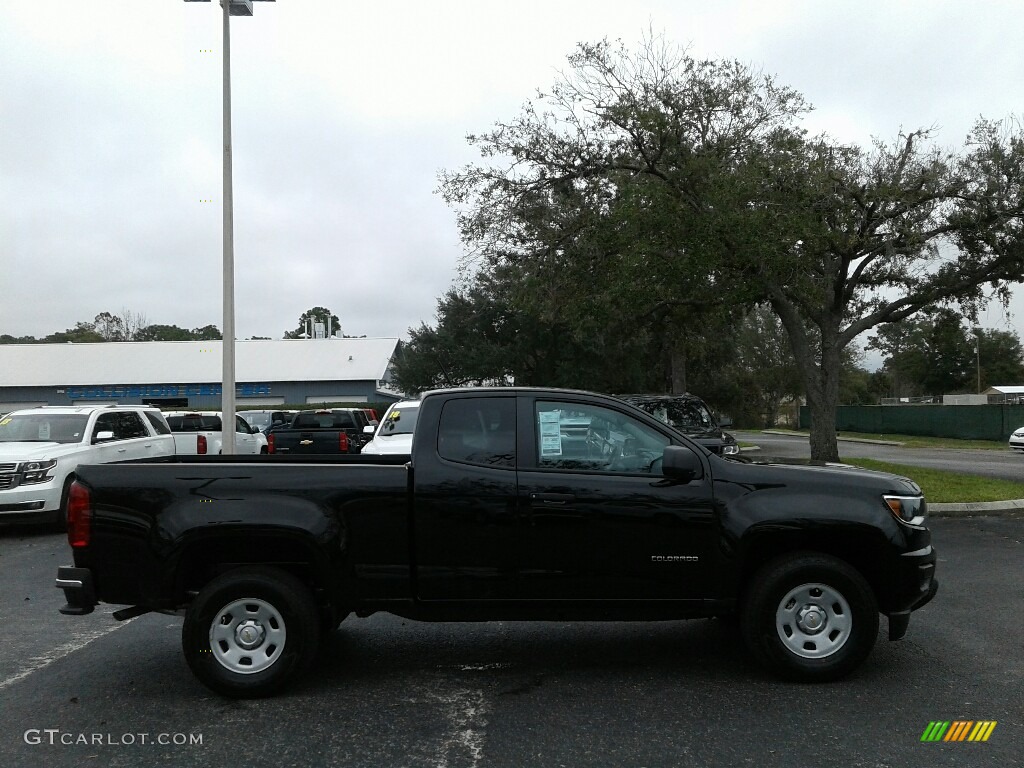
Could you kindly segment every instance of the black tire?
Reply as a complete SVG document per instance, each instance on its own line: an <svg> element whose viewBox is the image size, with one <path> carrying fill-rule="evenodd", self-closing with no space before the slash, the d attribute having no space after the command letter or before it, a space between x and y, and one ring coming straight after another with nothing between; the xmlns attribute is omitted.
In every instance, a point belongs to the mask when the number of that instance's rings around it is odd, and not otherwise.
<svg viewBox="0 0 1024 768"><path fill-rule="evenodd" d="M182 631L182 646L187 663L200 682L216 693L233 698L255 698L276 694L315 660L320 638L319 612L309 589L295 577L280 569L268 567L245 567L230 571L216 578L203 588L187 610Z"/></svg>
<svg viewBox="0 0 1024 768"><path fill-rule="evenodd" d="M743 639L756 659L782 677L803 682L823 682L840 679L861 664L870 653L876 640L879 624L877 601L869 585L859 572L843 560L824 554L801 552L787 555L770 562L753 578L741 604L740 619Z"/></svg>

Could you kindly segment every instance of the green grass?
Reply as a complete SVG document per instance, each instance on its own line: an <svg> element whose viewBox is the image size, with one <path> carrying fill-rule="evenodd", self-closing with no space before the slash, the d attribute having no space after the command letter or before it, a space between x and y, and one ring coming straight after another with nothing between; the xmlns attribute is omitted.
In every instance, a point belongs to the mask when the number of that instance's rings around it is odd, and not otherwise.
<svg viewBox="0 0 1024 768"><path fill-rule="evenodd" d="M942 471L931 469L886 462L865 458L844 459L843 463L905 476L915 481L922 489L927 500L934 503L959 503L1000 501L1024 498L1024 483Z"/></svg>

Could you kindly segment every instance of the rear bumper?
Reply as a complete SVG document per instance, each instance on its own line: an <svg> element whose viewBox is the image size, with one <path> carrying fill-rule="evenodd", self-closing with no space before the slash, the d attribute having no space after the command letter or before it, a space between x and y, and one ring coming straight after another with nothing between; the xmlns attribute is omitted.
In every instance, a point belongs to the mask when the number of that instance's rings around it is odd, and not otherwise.
<svg viewBox="0 0 1024 768"><path fill-rule="evenodd" d="M55 586L64 591L66 604L59 609L60 613L67 615L85 615L91 613L98 603L96 596L92 574L88 568L81 568L73 566L59 566Z"/></svg>

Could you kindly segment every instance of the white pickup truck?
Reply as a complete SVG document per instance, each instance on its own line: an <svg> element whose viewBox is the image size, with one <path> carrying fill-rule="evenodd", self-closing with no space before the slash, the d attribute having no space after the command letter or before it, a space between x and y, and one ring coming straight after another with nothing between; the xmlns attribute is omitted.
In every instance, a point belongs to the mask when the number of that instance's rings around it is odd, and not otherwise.
<svg viewBox="0 0 1024 768"><path fill-rule="evenodd" d="M218 411L169 411L164 414L176 441L176 452L180 455L220 454L222 450L222 414ZM267 440L258 429L253 428L240 416L236 414L235 421L235 441L236 453L241 455L266 453Z"/></svg>
<svg viewBox="0 0 1024 768"><path fill-rule="evenodd" d="M45 522L63 526L65 522L66 494L78 465L130 461L151 461L175 455L175 441L165 420L158 409L141 406L95 405L91 406L50 406L15 411L0 417L0 523L19 522Z"/></svg>

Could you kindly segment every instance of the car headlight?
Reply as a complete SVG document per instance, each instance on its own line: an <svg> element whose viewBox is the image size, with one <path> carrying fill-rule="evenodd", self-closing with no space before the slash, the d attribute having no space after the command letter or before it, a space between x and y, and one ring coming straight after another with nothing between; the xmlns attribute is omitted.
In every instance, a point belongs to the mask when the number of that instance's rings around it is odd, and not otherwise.
<svg viewBox="0 0 1024 768"><path fill-rule="evenodd" d="M927 511L927 504L923 496L906 496L884 495L884 501L894 516L903 523L916 526L923 524Z"/></svg>
<svg viewBox="0 0 1024 768"><path fill-rule="evenodd" d="M724 444L722 451L723 455L737 454L741 452L738 444Z"/></svg>
<svg viewBox="0 0 1024 768"><path fill-rule="evenodd" d="M20 470L22 475L21 484L28 484L45 482L53 478L48 474L56 465L56 460L50 460L46 461L33 461L21 463Z"/></svg>

